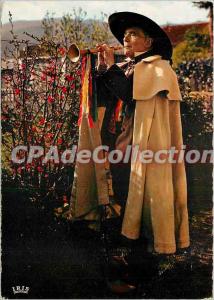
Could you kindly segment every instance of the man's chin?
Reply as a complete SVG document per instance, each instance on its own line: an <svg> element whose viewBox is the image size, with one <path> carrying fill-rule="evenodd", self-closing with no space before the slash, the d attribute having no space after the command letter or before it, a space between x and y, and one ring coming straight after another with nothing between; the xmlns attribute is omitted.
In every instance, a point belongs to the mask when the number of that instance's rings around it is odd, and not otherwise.
<svg viewBox="0 0 214 300"><path fill-rule="evenodd" d="M125 48L124 49L124 55L126 55L128 57L133 58L134 57L134 53L131 49Z"/></svg>

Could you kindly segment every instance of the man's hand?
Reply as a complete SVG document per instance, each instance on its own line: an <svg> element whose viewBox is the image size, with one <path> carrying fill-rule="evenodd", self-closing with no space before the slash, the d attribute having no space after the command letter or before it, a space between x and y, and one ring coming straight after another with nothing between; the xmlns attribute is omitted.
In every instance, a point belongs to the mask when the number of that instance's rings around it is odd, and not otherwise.
<svg viewBox="0 0 214 300"><path fill-rule="evenodd" d="M109 68L114 64L114 50L111 48L106 44L97 44L96 46L99 52L98 53L98 69L100 65L101 66L106 65L108 69Z"/></svg>

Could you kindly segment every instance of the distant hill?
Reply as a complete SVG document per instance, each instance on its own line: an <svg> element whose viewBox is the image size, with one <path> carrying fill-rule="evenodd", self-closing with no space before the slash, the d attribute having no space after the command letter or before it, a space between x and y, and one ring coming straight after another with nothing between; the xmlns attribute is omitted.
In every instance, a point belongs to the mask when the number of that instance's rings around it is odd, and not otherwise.
<svg viewBox="0 0 214 300"><path fill-rule="evenodd" d="M29 37L22 33L25 32L25 31L38 37L41 37L43 33L42 24L43 23L40 20L36 21L16 21L12 24L14 24L14 33L18 35L19 39L26 39L26 38L33 42L37 42ZM175 46L182 41L183 41L185 32L188 29L194 26L200 29L201 29L207 26L208 28L208 22L200 22L196 23L187 24L175 25L168 25L161 27L165 30L169 37L173 45L174 46ZM10 33L11 27L10 23L5 23L7 24L2 25L1 39L6 40L11 39L11 35ZM2 47L1 45L2 52L2 54L7 44L7 42L2 41ZM87 21L90 27L90 20L85 20ZM112 41L113 43L116 41Z"/></svg>
<svg viewBox="0 0 214 300"><path fill-rule="evenodd" d="M22 33L25 32L25 31L38 37L41 37L43 33L42 25L41 21L37 20L39 21L17 21L13 23L14 27L14 32L17 36L18 34L18 39L22 40L23 39L27 39L31 41L36 43L36 41ZM11 28L11 27L10 23L7 23L2 26L1 37L2 43L1 48L2 54L6 46L9 48L11 48L12 47L8 44L9 43L2 40L8 40L12 39L12 36L10 32Z"/></svg>

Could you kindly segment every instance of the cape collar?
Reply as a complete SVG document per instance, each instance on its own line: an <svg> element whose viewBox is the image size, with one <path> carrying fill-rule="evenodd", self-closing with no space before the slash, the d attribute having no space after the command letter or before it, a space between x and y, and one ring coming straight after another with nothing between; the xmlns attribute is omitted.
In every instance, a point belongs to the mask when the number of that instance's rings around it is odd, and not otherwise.
<svg viewBox="0 0 214 300"><path fill-rule="evenodd" d="M142 59L142 61L150 63L148 62L152 62L158 59L161 59L161 56L159 55L153 55Z"/></svg>
<svg viewBox="0 0 214 300"><path fill-rule="evenodd" d="M136 64L137 63L141 61L148 62L148 63L161 58L161 56L156 54L151 50L150 50L146 52L136 52L137 55L132 59L128 57L124 60L129 63L132 62Z"/></svg>

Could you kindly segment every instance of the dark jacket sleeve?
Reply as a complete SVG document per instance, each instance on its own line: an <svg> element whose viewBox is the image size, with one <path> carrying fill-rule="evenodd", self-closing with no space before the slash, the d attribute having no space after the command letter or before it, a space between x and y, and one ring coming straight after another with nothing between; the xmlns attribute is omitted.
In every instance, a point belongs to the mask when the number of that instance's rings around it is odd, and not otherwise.
<svg viewBox="0 0 214 300"><path fill-rule="evenodd" d="M131 83L126 76L123 70L115 64L108 69L108 70L97 75L97 85L98 103L109 103L109 101L113 101L119 99L120 99L125 102L128 103L133 100L132 99L132 88ZM100 102L100 98L101 96L102 100Z"/></svg>
<svg viewBox="0 0 214 300"><path fill-rule="evenodd" d="M96 79L97 97L97 105L98 107L103 106L105 106L104 107L108 105L108 107L111 103L113 104L117 100L111 90L109 90L102 79L102 75L98 74L97 73Z"/></svg>

